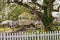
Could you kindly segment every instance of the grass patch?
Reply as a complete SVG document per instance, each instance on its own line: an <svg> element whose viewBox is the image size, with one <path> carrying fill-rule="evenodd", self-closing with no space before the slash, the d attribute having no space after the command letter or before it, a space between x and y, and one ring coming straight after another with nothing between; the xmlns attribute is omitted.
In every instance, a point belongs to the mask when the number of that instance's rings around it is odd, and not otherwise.
<svg viewBox="0 0 60 40"><path fill-rule="evenodd" d="M13 30L10 28L0 28L0 32L11 32Z"/></svg>

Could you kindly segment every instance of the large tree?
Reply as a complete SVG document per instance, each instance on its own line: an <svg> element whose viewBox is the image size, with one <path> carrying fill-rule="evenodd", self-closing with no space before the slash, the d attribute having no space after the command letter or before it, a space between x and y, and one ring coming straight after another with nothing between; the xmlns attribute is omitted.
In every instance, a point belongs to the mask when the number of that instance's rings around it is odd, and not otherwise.
<svg viewBox="0 0 60 40"><path fill-rule="evenodd" d="M32 3L36 6L34 7L29 6L31 5L27 5L29 4L27 3L23 3L24 0L19 1L17 0L12 1L8 0L7 4L8 2L8 4L16 2L14 3L16 3L25 7L29 9L31 14L36 14L38 17L39 20L40 18L45 27L45 30L52 30L50 26L49 26L53 21L54 19L51 13L53 12L51 11L60 11L58 9L56 10L53 9L53 4L55 0L43 0L43 5L39 5L41 4L37 3L37 0L31 0L31 2L28 2L31 3ZM39 8L37 10L36 7L37 5ZM40 11L44 10L43 11L43 12Z"/></svg>

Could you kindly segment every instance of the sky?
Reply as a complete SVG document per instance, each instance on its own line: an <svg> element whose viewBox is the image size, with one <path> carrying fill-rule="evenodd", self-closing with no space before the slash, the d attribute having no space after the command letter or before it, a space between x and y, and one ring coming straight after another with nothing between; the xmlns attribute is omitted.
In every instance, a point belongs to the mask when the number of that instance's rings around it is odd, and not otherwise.
<svg viewBox="0 0 60 40"><path fill-rule="evenodd" d="M53 4L54 4L53 8L56 9L57 9L60 4L60 0L56 0ZM52 12L52 14L54 17L58 17L58 15L56 14L60 13L60 12ZM36 2L42 5L43 4L43 0L39 0ZM31 2L31 0L28 0L29 1L27 2ZM27 1L27 0L22 1L25 2Z"/></svg>
<svg viewBox="0 0 60 40"><path fill-rule="evenodd" d="M60 0L57 0L53 3L55 4L54 9L58 9L57 8L60 4Z"/></svg>
<svg viewBox="0 0 60 40"><path fill-rule="evenodd" d="M60 4L60 0L56 0L53 4L54 4L54 7L52 8L57 9ZM42 5L43 4L43 0L39 0L36 2ZM23 3L27 2L27 0L23 0ZM31 0L28 0L28 2L31 2Z"/></svg>
<svg viewBox="0 0 60 40"><path fill-rule="evenodd" d="M57 0L53 3L56 5L52 8L57 9L60 4L60 0ZM58 13L60 13L60 12L52 12L52 15L55 17L59 17Z"/></svg>

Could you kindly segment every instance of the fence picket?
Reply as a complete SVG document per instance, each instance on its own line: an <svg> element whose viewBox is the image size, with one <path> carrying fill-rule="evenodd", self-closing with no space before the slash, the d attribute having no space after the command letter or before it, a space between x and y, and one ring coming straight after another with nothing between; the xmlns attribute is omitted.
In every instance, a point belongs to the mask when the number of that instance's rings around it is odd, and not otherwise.
<svg viewBox="0 0 60 40"><path fill-rule="evenodd" d="M40 39L42 40L42 32L40 32Z"/></svg>
<svg viewBox="0 0 60 40"><path fill-rule="evenodd" d="M3 35L4 33L4 40L6 40L5 33L4 31Z"/></svg>
<svg viewBox="0 0 60 40"><path fill-rule="evenodd" d="M49 32L47 33L48 35L48 40L49 40Z"/></svg>
<svg viewBox="0 0 60 40"><path fill-rule="evenodd" d="M6 35L7 40L9 40L8 37L9 39L8 33L6 33L7 37Z"/></svg>
<svg viewBox="0 0 60 40"><path fill-rule="evenodd" d="M3 37L2 32L0 38L1 36L1 40L3 40Z"/></svg>
<svg viewBox="0 0 60 40"><path fill-rule="evenodd" d="M51 40L53 40L53 37L54 35L52 30L50 36L51 34Z"/></svg>
<svg viewBox="0 0 60 40"><path fill-rule="evenodd" d="M59 36L59 40L60 40L60 30L58 36Z"/></svg>
<svg viewBox="0 0 60 40"><path fill-rule="evenodd" d="M58 40L58 30L57 32L57 40Z"/></svg>
<svg viewBox="0 0 60 40"><path fill-rule="evenodd" d="M19 32L19 39L21 40L21 32Z"/></svg>
<svg viewBox="0 0 60 40"><path fill-rule="evenodd" d="M47 40L47 36L46 32L44 32L45 36L44 34L44 40Z"/></svg>
<svg viewBox="0 0 60 40"><path fill-rule="evenodd" d="M56 35L53 35L55 36L55 40L56 40ZM56 34L56 30L55 33Z"/></svg>
<svg viewBox="0 0 60 40"><path fill-rule="evenodd" d="M16 37L15 38L14 36L15 40L16 40ZM15 32L15 37L16 35L16 34Z"/></svg>
<svg viewBox="0 0 60 40"><path fill-rule="evenodd" d="M37 39L40 40L39 37L39 31L37 31Z"/></svg>
<svg viewBox="0 0 60 40"><path fill-rule="evenodd" d="M50 32L50 40L51 40L51 30Z"/></svg>
<svg viewBox="0 0 60 40"><path fill-rule="evenodd" d="M28 40L31 40L31 32L30 35L30 39Z"/></svg>
<svg viewBox="0 0 60 40"><path fill-rule="evenodd" d="M18 34L17 32L17 40L19 39Z"/></svg>
<svg viewBox="0 0 60 40"><path fill-rule="evenodd" d="M34 35L33 37L33 31L32 34L32 40L33 40Z"/></svg>
<svg viewBox="0 0 60 40"><path fill-rule="evenodd" d="M26 36L27 38L26 33L25 31L24 36L25 34L25 40L26 40Z"/></svg>

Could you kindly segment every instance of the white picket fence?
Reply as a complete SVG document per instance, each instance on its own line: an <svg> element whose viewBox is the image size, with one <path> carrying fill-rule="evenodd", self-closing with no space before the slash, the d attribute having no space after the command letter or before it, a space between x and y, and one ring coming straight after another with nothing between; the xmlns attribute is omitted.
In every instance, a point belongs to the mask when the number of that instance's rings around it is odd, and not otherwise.
<svg viewBox="0 0 60 40"><path fill-rule="evenodd" d="M60 31L54 31L46 32L42 32L36 31L38 32L22 32L14 33L10 33L6 32L0 33L0 40L60 40Z"/></svg>

